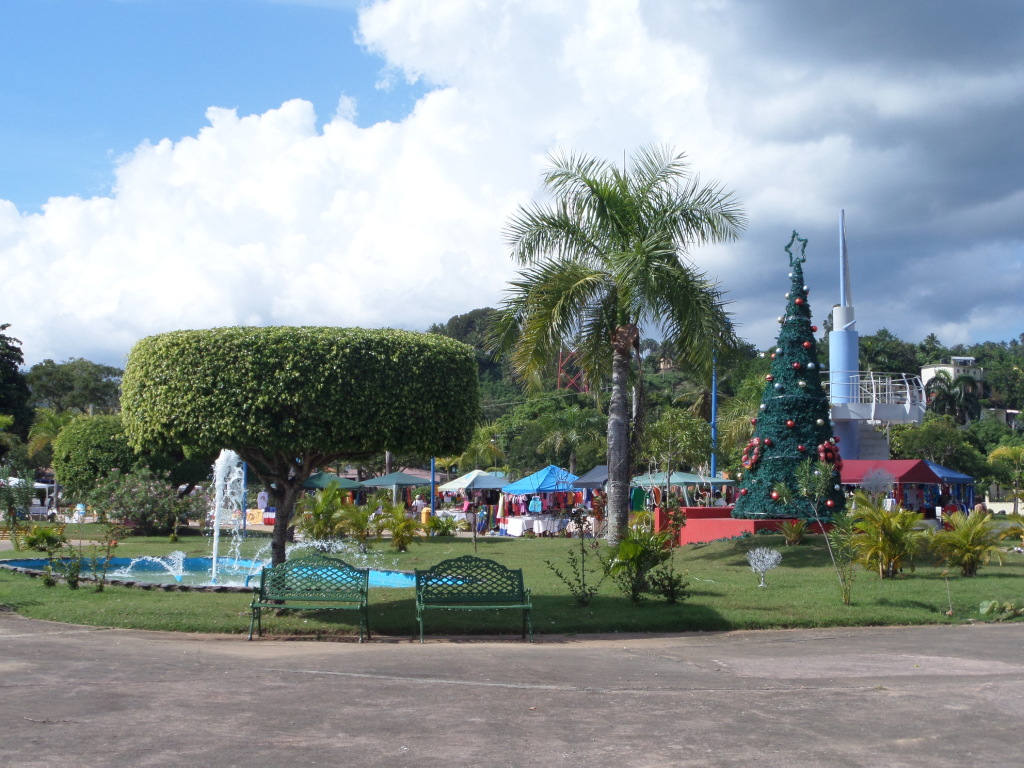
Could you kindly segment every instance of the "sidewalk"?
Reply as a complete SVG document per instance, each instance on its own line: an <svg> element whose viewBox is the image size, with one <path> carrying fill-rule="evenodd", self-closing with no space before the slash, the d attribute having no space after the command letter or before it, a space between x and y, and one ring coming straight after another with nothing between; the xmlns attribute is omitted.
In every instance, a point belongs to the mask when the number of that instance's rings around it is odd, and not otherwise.
<svg viewBox="0 0 1024 768"><path fill-rule="evenodd" d="M536 644L450 638L425 644L385 638L366 643L269 640L88 628L33 620L0 612L0 715L5 765L48 766L72 762L80 766L210 766L480 766L620 768L638 766L932 766L1019 766L1019 730L1024 714L1024 624L712 633L667 636L539 637Z"/></svg>

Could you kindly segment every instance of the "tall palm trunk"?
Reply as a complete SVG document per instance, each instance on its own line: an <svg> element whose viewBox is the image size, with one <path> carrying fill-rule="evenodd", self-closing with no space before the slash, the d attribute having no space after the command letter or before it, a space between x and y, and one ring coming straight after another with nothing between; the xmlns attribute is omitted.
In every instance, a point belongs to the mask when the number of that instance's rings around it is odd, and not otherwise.
<svg viewBox="0 0 1024 768"><path fill-rule="evenodd" d="M616 546L624 534L628 525L630 474L629 405L628 376L632 350L632 341L637 332L636 326L625 326L617 329L613 343L612 370L612 387L609 406L608 431L608 464L609 470L607 508L607 541L610 546Z"/></svg>

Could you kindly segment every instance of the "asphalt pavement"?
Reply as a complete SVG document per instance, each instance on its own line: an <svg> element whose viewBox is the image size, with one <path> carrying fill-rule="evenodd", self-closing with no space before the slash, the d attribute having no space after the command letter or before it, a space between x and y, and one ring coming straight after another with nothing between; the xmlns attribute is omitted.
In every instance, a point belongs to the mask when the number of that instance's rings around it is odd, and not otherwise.
<svg viewBox="0 0 1024 768"><path fill-rule="evenodd" d="M783 766L1020 766L1024 711L1024 624L705 633L665 636L538 636L537 643L438 637L423 645L403 638L376 638L368 643L267 639L94 628L39 621L0 611L0 764L6 766L207 767L318 766L506 766L510 767Z"/></svg>

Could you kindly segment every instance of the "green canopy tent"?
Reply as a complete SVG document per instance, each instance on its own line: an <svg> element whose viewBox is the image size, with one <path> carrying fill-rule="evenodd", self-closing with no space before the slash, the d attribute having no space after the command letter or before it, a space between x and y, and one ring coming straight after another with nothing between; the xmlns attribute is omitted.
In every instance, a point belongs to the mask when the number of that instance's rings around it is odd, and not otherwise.
<svg viewBox="0 0 1024 768"><path fill-rule="evenodd" d="M398 495L398 488L424 486L430 484L430 480L400 472L395 472L379 477L373 478L363 481L362 486L368 488L392 488L392 503L397 503Z"/></svg>
<svg viewBox="0 0 1024 768"><path fill-rule="evenodd" d="M653 488L668 488L672 486L678 486L682 488L684 499L687 506L695 506L694 502L689 496L686 486L693 485L697 486L702 485L714 486L719 485L735 485L736 481L729 479L684 472L672 472L669 476L665 471L632 477L631 486L649 490Z"/></svg>
<svg viewBox="0 0 1024 768"><path fill-rule="evenodd" d="M364 487L361 483L326 472L313 473L303 484L304 489L314 490L319 489L326 489L331 483L335 483L341 490L354 490Z"/></svg>
<svg viewBox="0 0 1024 768"><path fill-rule="evenodd" d="M481 490L488 489L500 489L506 484L505 480L481 470L474 470L468 473L448 482L438 486L438 490L443 492L448 491Z"/></svg>

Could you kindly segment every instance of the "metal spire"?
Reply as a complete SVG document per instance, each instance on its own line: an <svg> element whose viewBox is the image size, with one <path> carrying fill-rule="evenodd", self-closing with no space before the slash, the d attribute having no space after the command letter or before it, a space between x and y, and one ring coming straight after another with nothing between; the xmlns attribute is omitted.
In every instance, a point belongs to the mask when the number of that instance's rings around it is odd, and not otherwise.
<svg viewBox="0 0 1024 768"><path fill-rule="evenodd" d="M840 233L840 306L845 307L852 307L852 293L850 285L849 265L845 226L845 210L841 210Z"/></svg>

